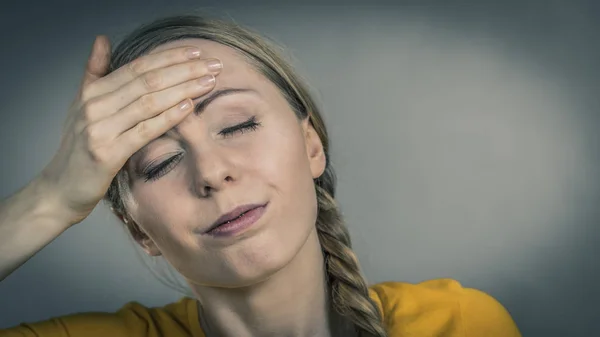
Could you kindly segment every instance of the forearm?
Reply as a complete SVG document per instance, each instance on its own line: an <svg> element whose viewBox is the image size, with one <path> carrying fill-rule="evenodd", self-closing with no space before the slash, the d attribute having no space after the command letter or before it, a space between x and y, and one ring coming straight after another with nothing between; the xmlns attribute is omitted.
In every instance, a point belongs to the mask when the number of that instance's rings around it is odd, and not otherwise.
<svg viewBox="0 0 600 337"><path fill-rule="evenodd" d="M0 282L68 228L72 225L53 193L52 189L40 179L35 179L16 193L2 201L0 205Z"/></svg>

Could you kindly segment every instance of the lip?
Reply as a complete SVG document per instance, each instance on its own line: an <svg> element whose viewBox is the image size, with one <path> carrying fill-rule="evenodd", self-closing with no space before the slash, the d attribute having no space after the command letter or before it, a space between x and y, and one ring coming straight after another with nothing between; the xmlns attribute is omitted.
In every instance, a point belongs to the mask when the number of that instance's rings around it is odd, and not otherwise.
<svg viewBox="0 0 600 337"><path fill-rule="evenodd" d="M267 206L267 203L263 204L250 204L239 206L228 212L219 217L210 227L203 232L203 234L212 234L211 232L228 222L232 222L232 223L242 215L251 214L251 219L245 219L243 218L239 219L242 223L234 227L248 227L261 217L265 207ZM232 228L231 230L220 231L222 235L226 232L238 231L244 228Z"/></svg>

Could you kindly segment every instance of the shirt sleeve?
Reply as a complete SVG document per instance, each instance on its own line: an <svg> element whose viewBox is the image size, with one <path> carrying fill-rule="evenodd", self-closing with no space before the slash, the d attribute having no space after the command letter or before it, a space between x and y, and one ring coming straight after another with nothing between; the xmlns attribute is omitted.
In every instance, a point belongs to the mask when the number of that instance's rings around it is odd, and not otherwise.
<svg viewBox="0 0 600 337"><path fill-rule="evenodd" d="M86 313L54 318L48 320L32 323L23 323L18 326L6 329L0 329L0 337L98 337L111 336L116 337L129 336L129 332L127 327L127 323L122 316L116 314L102 313Z"/></svg>
<svg viewBox="0 0 600 337"><path fill-rule="evenodd" d="M515 323L506 308L495 299L489 295L476 289L464 288L464 295L460 301L461 314L463 319L466 337L478 337L482 336L491 337L522 337Z"/></svg>
<svg viewBox="0 0 600 337"><path fill-rule="evenodd" d="M187 308L192 306L195 302L185 299L164 307L148 308L136 302L130 302L115 313L83 313L64 316L34 323L24 323L18 326L4 330L0 329L0 337L160 337L164 336L175 337L188 337L192 335L188 322L189 318ZM204 335L199 332L199 336Z"/></svg>

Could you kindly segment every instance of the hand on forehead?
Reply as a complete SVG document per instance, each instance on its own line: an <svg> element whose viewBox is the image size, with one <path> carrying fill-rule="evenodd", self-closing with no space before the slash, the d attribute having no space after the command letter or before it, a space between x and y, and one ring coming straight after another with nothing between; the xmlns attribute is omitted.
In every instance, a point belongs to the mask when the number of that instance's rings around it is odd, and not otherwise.
<svg viewBox="0 0 600 337"><path fill-rule="evenodd" d="M202 59L209 59L213 58L218 59L222 62L223 67L216 81L215 89L224 88L253 88L258 82L262 82L266 80L255 71L239 52L227 46L212 41L200 39L184 39L167 43L159 46L150 52L151 54L170 49L189 46L199 48ZM202 99L194 99L195 103Z"/></svg>

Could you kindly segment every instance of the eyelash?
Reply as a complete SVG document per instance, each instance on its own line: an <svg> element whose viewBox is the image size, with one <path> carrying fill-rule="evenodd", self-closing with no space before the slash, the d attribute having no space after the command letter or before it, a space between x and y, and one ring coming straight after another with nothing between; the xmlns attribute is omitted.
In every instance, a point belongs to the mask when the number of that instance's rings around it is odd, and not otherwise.
<svg viewBox="0 0 600 337"><path fill-rule="evenodd" d="M256 121L256 117L254 116L242 123L234 126L223 129L218 134L226 138L234 135L238 133L242 134L249 131L255 131L261 124Z"/></svg>
<svg viewBox="0 0 600 337"><path fill-rule="evenodd" d="M167 173L173 168L177 165L182 158L183 154L180 153L153 167L145 170L142 174L146 182L153 181L158 179ZM234 126L225 128L217 134L226 138L234 136L236 133L243 134L250 131L255 131L261 124L256 121L256 117L254 116L242 123Z"/></svg>

